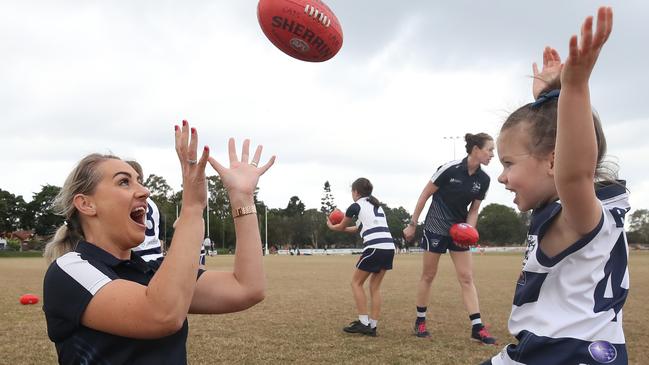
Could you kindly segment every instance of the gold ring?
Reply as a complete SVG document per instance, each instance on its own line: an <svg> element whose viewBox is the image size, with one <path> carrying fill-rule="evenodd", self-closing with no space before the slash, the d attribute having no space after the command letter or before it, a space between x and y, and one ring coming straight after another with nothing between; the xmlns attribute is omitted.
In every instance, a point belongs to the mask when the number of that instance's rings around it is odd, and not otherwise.
<svg viewBox="0 0 649 365"><path fill-rule="evenodd" d="M258 167L258 162L253 161L249 164L256 167Z"/></svg>

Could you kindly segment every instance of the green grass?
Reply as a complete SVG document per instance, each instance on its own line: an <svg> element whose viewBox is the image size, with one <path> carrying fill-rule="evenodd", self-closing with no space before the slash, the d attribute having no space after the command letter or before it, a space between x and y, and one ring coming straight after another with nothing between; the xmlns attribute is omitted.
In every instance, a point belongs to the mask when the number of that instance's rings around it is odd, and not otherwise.
<svg viewBox="0 0 649 365"><path fill-rule="evenodd" d="M416 285L421 269L421 255L407 254L395 257L395 269L387 274L383 286L384 304L377 338L347 335L340 329L356 317L349 283L357 256L273 256L264 258L268 277L268 293L265 301L245 312L218 316L191 315L188 345L188 357L191 364L225 363L230 364L302 363L395 364L477 364L498 352L502 347L483 346L470 342L468 317L461 302L459 289L450 258L442 257L438 275L433 286L430 311L443 314L428 320L433 339L418 339L413 336L411 326L414 319L414 301ZM43 260L36 258L8 258L0 260L0 322L3 326L0 332L1 364L48 364L56 362L54 346L47 337L41 305L23 306L18 303L19 296L25 293L42 294L42 277L46 268ZM474 275L480 298L482 316L502 344L513 340L506 328L515 283L520 269L521 255L488 254L474 258ZM631 291L624 309L625 332L631 364L649 364L649 310L646 304L649 300L649 253L632 251L630 259ZM230 269L234 256L208 257L208 268L213 269Z"/></svg>
<svg viewBox="0 0 649 365"><path fill-rule="evenodd" d="M13 257L43 257L43 252L41 251L26 251L22 252L18 251L8 251L2 250L4 251L0 251L0 258Z"/></svg>

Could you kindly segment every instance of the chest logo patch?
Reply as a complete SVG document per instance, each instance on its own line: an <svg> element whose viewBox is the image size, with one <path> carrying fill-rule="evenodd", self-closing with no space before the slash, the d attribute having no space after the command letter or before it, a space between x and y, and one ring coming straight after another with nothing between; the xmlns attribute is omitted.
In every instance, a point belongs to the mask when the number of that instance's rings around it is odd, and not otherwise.
<svg viewBox="0 0 649 365"><path fill-rule="evenodd" d="M473 193L477 193L479 192L481 188L481 184L478 182L474 182L471 191Z"/></svg>
<svg viewBox="0 0 649 365"><path fill-rule="evenodd" d="M597 341L589 344L588 350L592 358L597 362L606 364L615 361L617 355L617 351L615 347L609 342L605 341Z"/></svg>

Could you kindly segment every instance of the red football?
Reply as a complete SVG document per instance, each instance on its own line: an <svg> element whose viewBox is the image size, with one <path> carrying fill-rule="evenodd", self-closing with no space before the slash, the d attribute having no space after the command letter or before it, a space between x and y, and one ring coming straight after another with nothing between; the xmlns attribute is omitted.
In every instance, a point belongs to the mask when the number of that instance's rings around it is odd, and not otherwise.
<svg viewBox="0 0 649 365"><path fill-rule="evenodd" d="M30 294L25 294L20 297L20 303L24 305L31 304L37 304L39 300L39 299L36 295Z"/></svg>
<svg viewBox="0 0 649 365"><path fill-rule="evenodd" d="M344 217L344 213L340 210L335 208L329 216L329 220L330 220L332 224L338 224L342 221Z"/></svg>
<svg viewBox="0 0 649 365"><path fill-rule="evenodd" d="M285 53L300 60L314 62L322 62L331 58L342 48L343 36L341 27L335 15L322 0L259 0L257 14L259 23L265 35L275 46Z"/></svg>
<svg viewBox="0 0 649 365"><path fill-rule="evenodd" d="M477 230L469 224L465 223L457 223L452 225L449 231L451 237L455 243L461 246L469 246L476 243L479 239L479 234Z"/></svg>

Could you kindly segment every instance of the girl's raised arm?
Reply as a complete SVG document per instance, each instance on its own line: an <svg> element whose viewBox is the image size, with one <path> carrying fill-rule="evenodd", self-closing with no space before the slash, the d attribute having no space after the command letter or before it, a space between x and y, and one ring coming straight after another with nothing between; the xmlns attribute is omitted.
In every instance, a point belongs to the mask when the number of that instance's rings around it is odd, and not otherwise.
<svg viewBox="0 0 649 365"><path fill-rule="evenodd" d="M593 182L598 158L598 149L589 91L589 79L599 54L612 29L612 9L608 7L601 7L598 12L596 29L594 35L592 29L593 17L586 18L581 29L581 39L579 45L577 36L572 36L569 43L569 54L561 73L561 92L559 97L556 146L555 148L554 177L557 189L564 211L563 215L569 226L573 227L577 234L583 235L595 228L601 218L601 211L596 196Z"/></svg>

